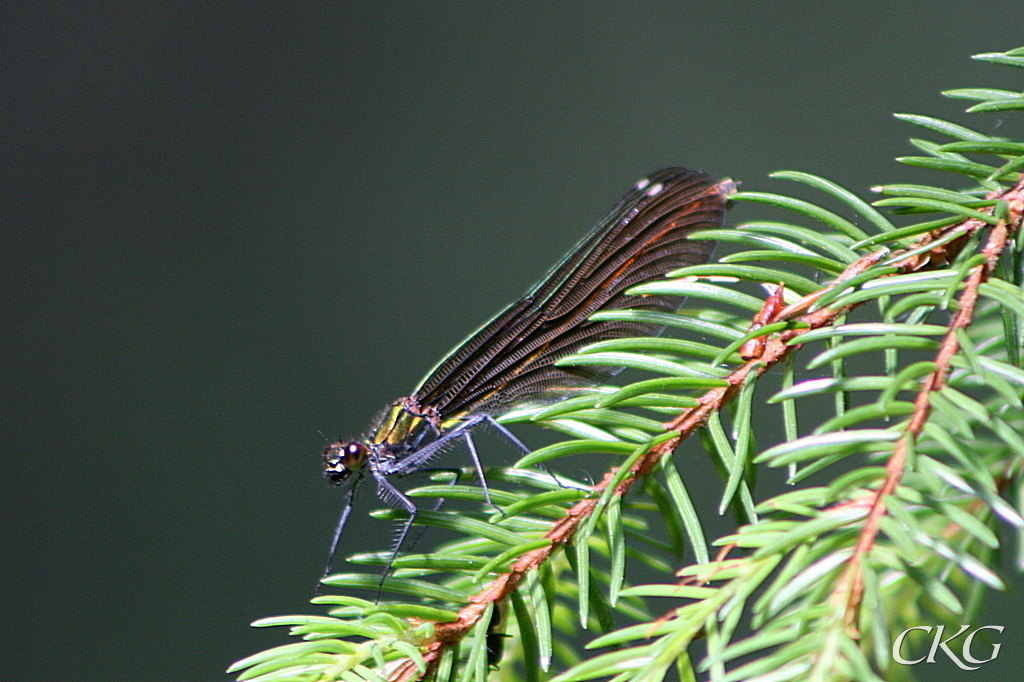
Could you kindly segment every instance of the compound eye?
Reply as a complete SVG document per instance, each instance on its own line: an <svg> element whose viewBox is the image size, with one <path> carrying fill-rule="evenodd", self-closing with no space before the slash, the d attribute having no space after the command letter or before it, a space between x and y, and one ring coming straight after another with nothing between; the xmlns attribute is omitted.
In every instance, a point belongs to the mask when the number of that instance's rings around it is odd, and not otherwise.
<svg viewBox="0 0 1024 682"><path fill-rule="evenodd" d="M348 444L344 448L344 456L343 461L345 466L349 469L359 469L365 464L368 454L368 449L364 443L353 442Z"/></svg>

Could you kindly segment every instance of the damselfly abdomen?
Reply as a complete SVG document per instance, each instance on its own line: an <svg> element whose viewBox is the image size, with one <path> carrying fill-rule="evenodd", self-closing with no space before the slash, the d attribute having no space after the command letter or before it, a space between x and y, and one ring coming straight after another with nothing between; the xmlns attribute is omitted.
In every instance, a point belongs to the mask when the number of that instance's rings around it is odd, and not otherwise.
<svg viewBox="0 0 1024 682"><path fill-rule="evenodd" d="M715 184L704 173L669 167L636 184L609 214L522 298L513 303L458 346L427 375L411 395L394 402L361 440L331 443L323 453L326 477L338 485L355 476L331 549L332 556L349 513L358 482L368 472L376 482L379 496L387 503L407 510L410 518L399 535L394 553L401 547L416 514L417 506L388 479L417 471L456 438L465 441L482 482L482 467L470 434L474 427L487 422L501 431L526 452L526 447L494 420L512 409L555 401L601 382L619 370L613 367L557 367L555 362L591 343L616 338L659 335L664 327L655 323L630 320L591 320L596 312L628 308L670 313L677 311L684 299L669 295L630 296L627 289L660 278L674 269L707 261L715 244L686 239L695 230L720 228L733 183L728 180Z"/></svg>

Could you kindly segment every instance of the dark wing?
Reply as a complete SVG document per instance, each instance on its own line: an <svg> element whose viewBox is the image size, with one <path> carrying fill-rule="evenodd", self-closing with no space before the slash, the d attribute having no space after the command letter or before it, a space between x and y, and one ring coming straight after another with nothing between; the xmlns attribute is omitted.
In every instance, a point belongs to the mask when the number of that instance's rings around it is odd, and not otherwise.
<svg viewBox="0 0 1024 682"><path fill-rule="evenodd" d="M598 383L618 371L616 367L554 367L556 361L593 342L618 338L660 334L664 327L655 324L626 321L592 321L587 318L599 311L630 307L649 311L675 312L684 299L670 295L626 296L625 289L657 279L674 269L707 261L715 244L710 241L687 241L687 235L695 230L721 227L729 190L714 184L705 174L676 167L659 171L633 188L606 217L535 286L456 348L421 382L413 397L421 406L433 407L442 419L485 413L496 416L518 405L553 399L573 388Z"/></svg>

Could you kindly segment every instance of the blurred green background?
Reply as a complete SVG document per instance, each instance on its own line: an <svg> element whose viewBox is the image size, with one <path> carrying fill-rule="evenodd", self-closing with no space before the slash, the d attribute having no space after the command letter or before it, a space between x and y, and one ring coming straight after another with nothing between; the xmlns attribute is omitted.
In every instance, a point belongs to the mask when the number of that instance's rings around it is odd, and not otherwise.
<svg viewBox="0 0 1024 682"><path fill-rule="evenodd" d="M936 178L895 164L915 130L891 117L893 111L948 116L984 131L1022 136L1020 116L960 115L966 103L942 99L939 90L980 85L1020 89L1019 72L969 61L969 54L1024 45L1024 3L988 2L310 3L7 3L0 11L0 429L1 439L0 669L7 680L217 680L229 662L286 639L284 631L253 631L246 624L257 617L315 610L308 603L342 499L319 475L323 438L359 434L382 404L407 393L442 354L544 272L641 176L666 165L680 165L743 181L743 189L791 191L765 174L783 168L816 172L864 194L871 184ZM985 624L1005 624L1000 659L968 674L943 661L919 672L930 679L1016 680L1024 657L1019 592L994 596ZM379 549L387 528L366 519L367 499L350 532ZM733 210L731 223L756 217L756 206Z"/></svg>

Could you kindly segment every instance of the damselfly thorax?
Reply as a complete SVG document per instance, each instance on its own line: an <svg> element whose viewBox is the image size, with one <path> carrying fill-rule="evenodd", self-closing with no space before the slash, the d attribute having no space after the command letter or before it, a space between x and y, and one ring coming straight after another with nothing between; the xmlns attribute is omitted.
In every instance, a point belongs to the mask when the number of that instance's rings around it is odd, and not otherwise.
<svg viewBox="0 0 1024 682"><path fill-rule="evenodd" d="M422 409L413 398L404 398L394 403L387 409L374 430L366 440L346 443L334 442L324 450L325 475L332 483L339 484L345 482L352 473L361 469L369 462L388 468L388 463L392 464L406 455L416 451L425 438L439 436L446 430L435 411ZM449 428L459 421L450 419Z"/></svg>
<svg viewBox="0 0 1024 682"><path fill-rule="evenodd" d="M457 417L443 421L433 408L424 408L411 396L395 402L385 411L368 437L363 440L348 442L334 442L326 447L323 454L325 476L338 486L343 483L353 474L369 466L371 473L387 476L415 471L444 444L463 432L465 425L474 420ZM425 448L426 443L434 447Z"/></svg>

